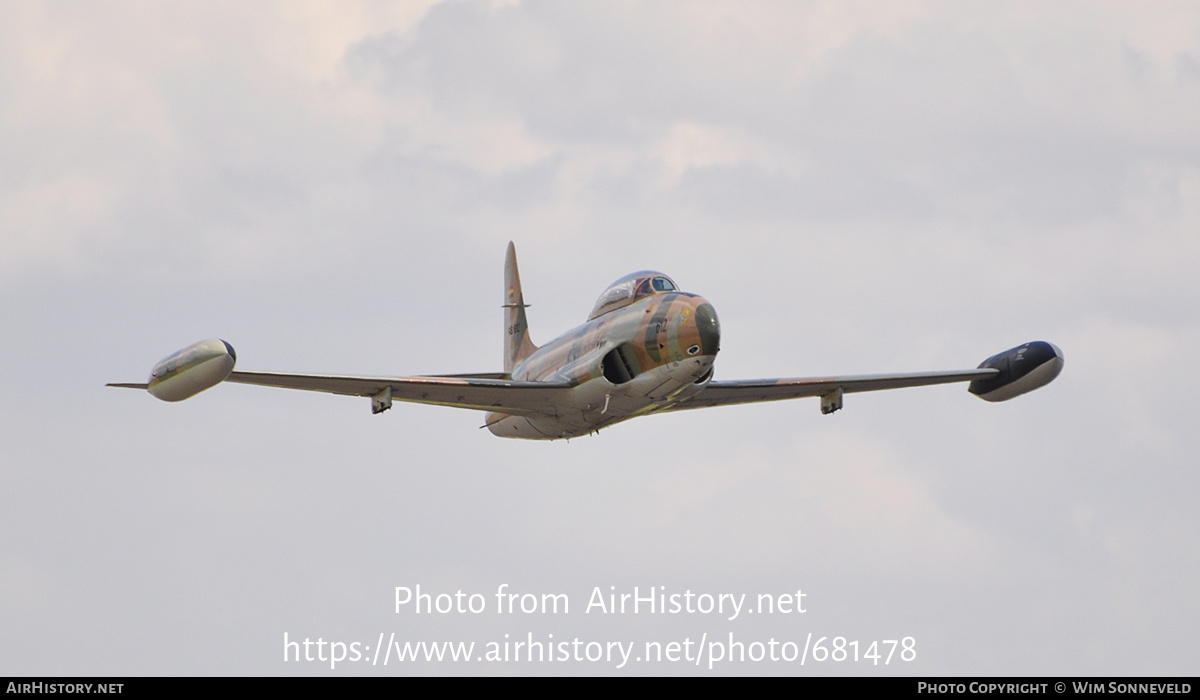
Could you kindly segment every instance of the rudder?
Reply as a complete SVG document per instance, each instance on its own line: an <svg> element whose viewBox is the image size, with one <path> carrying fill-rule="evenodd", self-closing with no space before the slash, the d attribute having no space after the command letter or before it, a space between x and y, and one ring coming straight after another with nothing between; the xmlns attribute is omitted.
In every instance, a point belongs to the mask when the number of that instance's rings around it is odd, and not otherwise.
<svg viewBox="0 0 1200 700"><path fill-rule="evenodd" d="M513 369L535 352L538 347L530 340L525 310L527 306L524 302L519 276L514 244L510 241L507 248L504 270L505 281L505 300L504 304L505 326L504 372L511 375Z"/></svg>

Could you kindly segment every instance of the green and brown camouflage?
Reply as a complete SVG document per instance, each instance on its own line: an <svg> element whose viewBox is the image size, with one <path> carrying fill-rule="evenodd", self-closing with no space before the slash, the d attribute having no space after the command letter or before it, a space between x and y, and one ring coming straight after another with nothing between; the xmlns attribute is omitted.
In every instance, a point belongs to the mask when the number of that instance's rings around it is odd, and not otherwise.
<svg viewBox="0 0 1200 700"><path fill-rule="evenodd" d="M577 384L606 376L613 384L620 384L653 369L690 358L715 356L719 349L720 330L715 308L701 296L677 291L671 279L658 272L644 271L623 278L608 289L619 288L631 280L633 291L623 304L603 304L608 291L599 299L598 310L587 323L541 348L512 371L512 379L527 381L564 381ZM654 289L654 281L663 289Z"/></svg>
<svg viewBox="0 0 1200 700"><path fill-rule="evenodd" d="M712 304L698 295L681 292L670 278L656 271L640 271L617 280L600 296L586 323L521 358L514 349L529 341L523 315L523 301L513 259L511 269L506 265L506 360L517 358L509 377L520 383L572 387L552 416L490 412L484 424L496 435L511 437L567 437L592 432L622 420L667 408L701 391L712 376L712 366L720 344L719 322Z"/></svg>

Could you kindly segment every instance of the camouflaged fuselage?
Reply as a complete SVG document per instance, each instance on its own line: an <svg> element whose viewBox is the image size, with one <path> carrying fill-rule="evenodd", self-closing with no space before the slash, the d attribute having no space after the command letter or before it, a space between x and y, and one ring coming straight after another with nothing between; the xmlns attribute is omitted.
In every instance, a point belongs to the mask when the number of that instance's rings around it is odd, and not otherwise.
<svg viewBox="0 0 1200 700"><path fill-rule="evenodd" d="M583 435L627 418L659 410L698 393L708 383L720 340L719 323L713 306L698 295L671 291L654 293L600 315L538 349L512 371L512 380L569 382L573 387L570 399L556 416L521 416L499 413L488 414L487 427L498 436L554 439Z"/></svg>

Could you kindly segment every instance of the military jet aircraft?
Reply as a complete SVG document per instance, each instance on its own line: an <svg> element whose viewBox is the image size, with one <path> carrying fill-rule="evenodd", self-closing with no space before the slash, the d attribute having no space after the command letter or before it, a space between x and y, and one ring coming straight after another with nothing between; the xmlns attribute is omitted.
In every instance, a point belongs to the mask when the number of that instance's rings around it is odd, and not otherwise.
<svg viewBox="0 0 1200 700"><path fill-rule="evenodd" d="M487 411L484 427L499 437L549 440L582 436L639 415L696 408L819 396L821 413L829 414L843 407L843 394L956 382L970 382L969 391L988 401L1004 401L1046 385L1060 373L1064 360L1058 347L1043 341L1030 342L988 358L976 369L896 374L743 380L713 380L713 370L720 343L720 327L714 307L702 297L681 291L667 275L652 271L635 272L612 283L599 298L585 323L539 348L530 338L514 245L508 244L504 272L504 372L400 377L347 376L233 370L237 357L230 343L217 339L200 341L155 364L147 383L115 383L108 386L144 389L163 401L181 401L223 381L367 397L375 414L388 410L396 400Z"/></svg>

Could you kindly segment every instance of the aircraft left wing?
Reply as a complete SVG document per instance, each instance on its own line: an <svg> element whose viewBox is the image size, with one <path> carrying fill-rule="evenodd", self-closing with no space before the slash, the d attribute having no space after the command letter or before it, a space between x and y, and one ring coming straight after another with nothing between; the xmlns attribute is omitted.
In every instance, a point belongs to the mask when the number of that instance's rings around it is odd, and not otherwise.
<svg viewBox="0 0 1200 700"><path fill-rule="evenodd" d="M712 381L695 395L662 410L676 410L810 397L821 397L821 412L830 413L842 408L842 394L970 381L969 391L988 401L1005 401L1043 386L1058 376L1063 366L1062 352L1056 345L1042 341L1033 341L990 357L976 369L914 373L863 375L817 378L791 378L731 381Z"/></svg>
<svg viewBox="0 0 1200 700"><path fill-rule="evenodd" d="M1000 373L996 368L968 370L897 374L860 375L818 378L788 378L730 381L712 381L696 395L664 410L668 411L781 400L808 397L822 397L822 413L830 413L841 408L841 394L911 387L987 379Z"/></svg>

